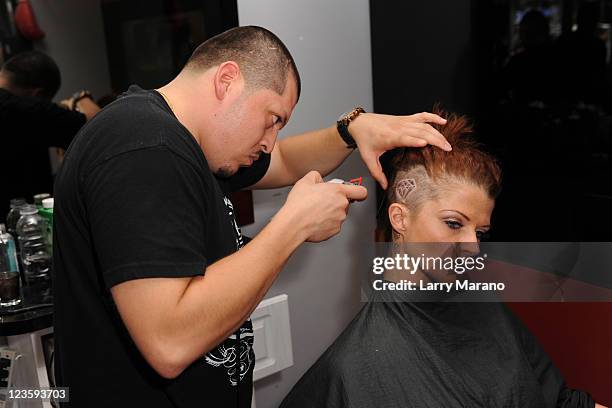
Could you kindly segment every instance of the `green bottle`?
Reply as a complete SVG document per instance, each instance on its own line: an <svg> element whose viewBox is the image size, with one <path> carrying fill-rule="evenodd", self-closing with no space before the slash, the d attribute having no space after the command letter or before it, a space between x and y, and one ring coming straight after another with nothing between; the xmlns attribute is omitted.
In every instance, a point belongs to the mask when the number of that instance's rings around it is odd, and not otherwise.
<svg viewBox="0 0 612 408"><path fill-rule="evenodd" d="M46 221L46 229L47 227L46 236L46 240L50 255L52 255L53 233L53 216L54 198L46 198L42 200L42 207L39 211L39 215Z"/></svg>

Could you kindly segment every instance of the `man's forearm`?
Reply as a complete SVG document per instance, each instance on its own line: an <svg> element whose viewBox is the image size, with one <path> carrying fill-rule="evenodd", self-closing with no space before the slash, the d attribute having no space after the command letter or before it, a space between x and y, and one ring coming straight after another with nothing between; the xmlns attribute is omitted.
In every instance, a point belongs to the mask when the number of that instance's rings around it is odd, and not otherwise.
<svg viewBox="0 0 612 408"><path fill-rule="evenodd" d="M309 132L299 135L288 137L279 142L279 149L283 157L283 161L286 165L288 174L290 174L294 182L312 170L318 171L322 176L326 176L334 170L351 154L352 150L348 148L340 136L335 126Z"/></svg>
<svg viewBox="0 0 612 408"><path fill-rule="evenodd" d="M164 331L170 334L170 347L180 350L177 360L177 374L237 330L257 306L292 253L305 239L295 225L298 220L293 220L290 214L279 214L271 222L257 237L239 251L210 265L206 270L205 275L193 278L175 308Z"/></svg>

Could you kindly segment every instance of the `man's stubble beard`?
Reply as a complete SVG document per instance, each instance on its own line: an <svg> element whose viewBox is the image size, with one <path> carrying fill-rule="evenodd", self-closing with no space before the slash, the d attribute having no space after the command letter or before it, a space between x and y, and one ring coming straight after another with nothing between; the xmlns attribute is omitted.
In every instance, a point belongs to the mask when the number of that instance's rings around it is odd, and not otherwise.
<svg viewBox="0 0 612 408"><path fill-rule="evenodd" d="M214 173L216 177L223 179L225 179L229 178L235 174L235 172L234 172L229 164L225 164L217 169Z"/></svg>

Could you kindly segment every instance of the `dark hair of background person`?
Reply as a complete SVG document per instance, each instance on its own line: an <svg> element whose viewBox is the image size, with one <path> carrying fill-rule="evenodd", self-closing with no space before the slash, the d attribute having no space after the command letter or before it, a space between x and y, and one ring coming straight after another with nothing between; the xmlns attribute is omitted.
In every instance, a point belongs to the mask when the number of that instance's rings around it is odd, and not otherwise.
<svg viewBox="0 0 612 408"><path fill-rule="evenodd" d="M61 84L61 77L59 69L57 65L52 58L41 52L37 51L27 51L16 55L6 61L2 67L2 71L7 74L12 85L23 89L40 89L38 96L50 100L55 96Z"/></svg>
<svg viewBox="0 0 612 408"><path fill-rule="evenodd" d="M274 34L265 28L254 26L244 26L231 29L209 39L197 47L185 65L185 70L206 70L227 61L233 61L238 64L244 77L247 88L252 90L261 89L271 89L279 94L283 94L289 71L293 73L297 85L298 99L301 91L301 80L294 60L284 43Z"/></svg>
<svg viewBox="0 0 612 408"><path fill-rule="evenodd" d="M525 13L520 22L519 33L522 46L528 48L540 45L550 41L550 33L549 22L542 12L534 9Z"/></svg>

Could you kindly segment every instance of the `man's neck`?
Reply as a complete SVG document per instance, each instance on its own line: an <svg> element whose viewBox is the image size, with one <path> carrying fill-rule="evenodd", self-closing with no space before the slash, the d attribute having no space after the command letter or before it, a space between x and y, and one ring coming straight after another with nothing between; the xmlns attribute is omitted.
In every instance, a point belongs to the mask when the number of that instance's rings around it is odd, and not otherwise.
<svg viewBox="0 0 612 408"><path fill-rule="evenodd" d="M193 89L194 87L187 84L187 80L177 77L171 82L158 89L166 101L173 113L179 121L192 135L200 145L204 134L206 130L199 127L198 124L206 122L202 116L208 114L206 107L201 105L205 103L202 97Z"/></svg>

